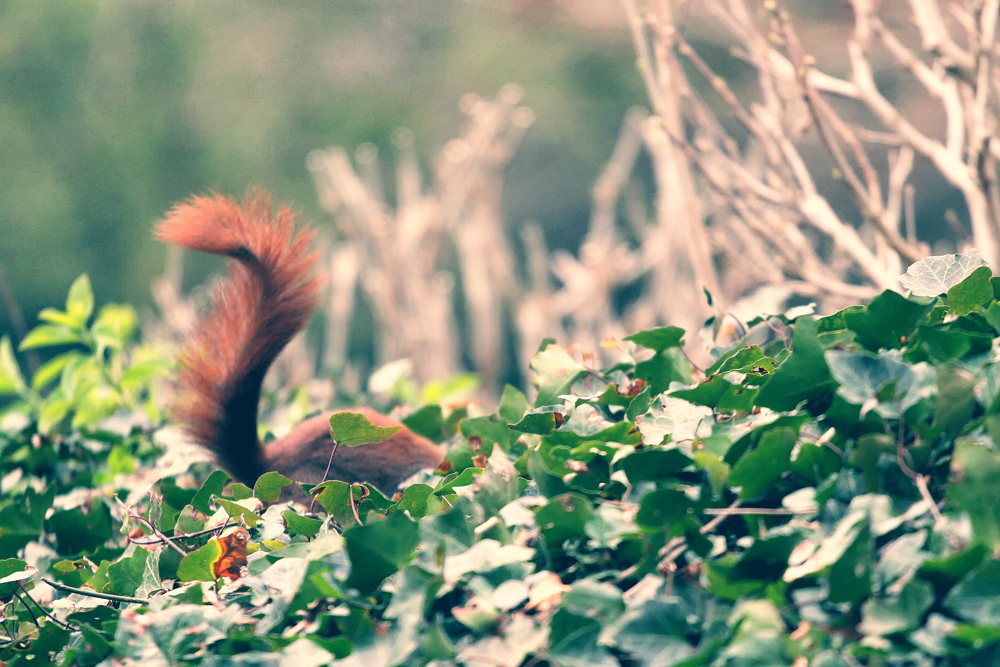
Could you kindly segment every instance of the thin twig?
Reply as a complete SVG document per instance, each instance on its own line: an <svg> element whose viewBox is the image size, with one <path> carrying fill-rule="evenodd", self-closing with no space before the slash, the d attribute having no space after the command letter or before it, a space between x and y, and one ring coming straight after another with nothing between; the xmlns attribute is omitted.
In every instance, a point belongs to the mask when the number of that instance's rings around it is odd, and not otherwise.
<svg viewBox="0 0 1000 667"><path fill-rule="evenodd" d="M469 654L465 653L460 656L463 661L476 661L481 662L499 667L509 667L507 663L501 660L487 656L478 654Z"/></svg>
<svg viewBox="0 0 1000 667"><path fill-rule="evenodd" d="M340 441L335 440L332 448L327 467L322 478L319 483L321 484L326 481L327 481L329 473L332 467L332 463ZM317 497L314 493L308 511L312 513Z"/></svg>
<svg viewBox="0 0 1000 667"><path fill-rule="evenodd" d="M745 515L778 516L783 516L805 514L812 514L819 511L820 507L808 507L806 508L707 508L701 513L716 516Z"/></svg>
<svg viewBox="0 0 1000 667"><path fill-rule="evenodd" d="M931 513L935 520L935 527L939 528L943 525L945 520L937 504L934 500L929 491L928 484L928 476L924 475L917 475L915 482L918 489L923 499L927 504Z"/></svg>
<svg viewBox="0 0 1000 667"><path fill-rule="evenodd" d="M353 493L353 489L357 486L363 489L365 488L361 485L351 484L349 487L349 500L350 506L352 510L353 515L359 527L364 525L361 520L358 513L357 508L354 501Z"/></svg>
<svg viewBox="0 0 1000 667"><path fill-rule="evenodd" d="M140 515L133 513L126 508L128 518L138 522L147 527L156 537L179 553L182 557L187 555L187 552L181 547L174 543L172 539L168 537L154 526L151 522ZM125 508L125 504L116 498L123 508Z"/></svg>
<svg viewBox="0 0 1000 667"><path fill-rule="evenodd" d="M56 589L75 594L118 602L148 605L149 601L148 599L126 596L108 594L86 589L72 587L43 577L41 581Z"/></svg>
<svg viewBox="0 0 1000 667"><path fill-rule="evenodd" d="M37 609L43 613L48 618L61 627L72 632L76 630L73 626L58 619L42 606L38 601L34 600L24 588L22 584L18 582L18 587L20 590L20 594L18 596L27 609L28 607L25 598L33 603Z"/></svg>
<svg viewBox="0 0 1000 667"><path fill-rule="evenodd" d="M731 514L724 514L720 513L714 518L700 528L699 533L706 534L714 529ZM737 510L742 502L738 498L726 509L733 510Z"/></svg>
<svg viewBox="0 0 1000 667"><path fill-rule="evenodd" d="M181 540L196 537L207 534L219 532L226 529L240 524L236 522L227 522L220 526L216 526L192 533L183 533L179 535L174 535L172 540ZM147 541L130 540L132 543L141 546L151 546L157 544L162 544L164 540L159 539Z"/></svg>

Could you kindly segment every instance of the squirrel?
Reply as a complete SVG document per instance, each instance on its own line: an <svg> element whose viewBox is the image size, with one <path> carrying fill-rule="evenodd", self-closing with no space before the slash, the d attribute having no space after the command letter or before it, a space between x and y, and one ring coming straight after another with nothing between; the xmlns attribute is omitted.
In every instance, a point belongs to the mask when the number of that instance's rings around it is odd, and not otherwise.
<svg viewBox="0 0 1000 667"><path fill-rule="evenodd" d="M213 311L201 319L181 353L173 417L196 442L208 449L236 480L250 486L265 472L276 471L295 481L316 484L328 479L370 483L382 491L393 494L401 482L423 468L436 468L443 461L444 449L404 427L382 443L338 448L333 459L329 418L337 410L313 416L296 425L289 433L264 447L258 437L257 413L264 376L282 349L305 325L318 304L320 280L310 276L317 257L311 248L313 233L308 227L296 228L293 212L283 205L275 215L269 195L251 189L241 205L219 194L195 196L173 208L157 226L155 234L162 241L189 249L231 257L230 272L215 290ZM379 427L402 425L368 408L353 408Z"/></svg>

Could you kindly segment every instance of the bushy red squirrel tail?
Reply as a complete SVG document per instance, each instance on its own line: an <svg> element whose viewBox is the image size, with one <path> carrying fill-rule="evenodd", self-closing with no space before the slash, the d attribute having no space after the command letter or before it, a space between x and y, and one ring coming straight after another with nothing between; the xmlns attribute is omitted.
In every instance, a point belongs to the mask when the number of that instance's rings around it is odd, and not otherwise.
<svg viewBox="0 0 1000 667"><path fill-rule="evenodd" d="M229 276L216 289L213 312L201 320L181 356L181 367L177 380L178 398L173 415L190 435L213 452L236 479L250 484L269 467L257 433L257 412L264 375L281 350L303 328L317 305L319 281L311 276L316 257L311 248L312 232L307 228L296 229L293 213L283 206L275 214L270 197L259 191L250 191L241 205L221 195L196 196L174 208L157 227L156 234L161 240L190 249L227 256L233 259Z"/></svg>

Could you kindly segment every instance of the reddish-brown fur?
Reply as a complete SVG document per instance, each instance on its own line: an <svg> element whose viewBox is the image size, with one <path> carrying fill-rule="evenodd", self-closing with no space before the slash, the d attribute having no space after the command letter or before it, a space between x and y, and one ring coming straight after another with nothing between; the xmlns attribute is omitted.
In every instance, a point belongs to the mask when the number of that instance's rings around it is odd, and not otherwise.
<svg viewBox="0 0 1000 667"><path fill-rule="evenodd" d="M197 196L175 207L158 226L155 234L163 241L194 250L229 256L234 260L229 274L215 293L214 311L201 321L182 353L174 417L194 439L211 451L236 479L250 485L262 474L273 469L297 481L318 483L326 470L332 446L327 413L305 420L272 444L263 448L257 436L257 412L264 375L281 350L305 325L317 304L319 281L310 276L316 258L311 249L312 232L306 228L296 231L292 212L284 206L274 215L270 198L262 192L249 192L242 206L220 195ZM390 439L378 444L339 448L327 478L348 481L368 481L385 491L393 491L402 480L423 468L436 467L443 459L443 449L403 428ZM369 409L356 409L380 427L399 423Z"/></svg>

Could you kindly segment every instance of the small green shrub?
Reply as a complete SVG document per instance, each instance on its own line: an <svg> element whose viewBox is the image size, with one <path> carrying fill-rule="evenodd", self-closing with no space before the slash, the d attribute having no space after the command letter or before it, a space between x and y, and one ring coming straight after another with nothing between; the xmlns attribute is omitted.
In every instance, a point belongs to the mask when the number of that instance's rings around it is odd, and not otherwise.
<svg viewBox="0 0 1000 667"><path fill-rule="evenodd" d="M9 664L302 664L429 665L932 665L993 664L1000 645L1000 450L1000 284L973 254L923 259L901 279L911 296L891 292L824 318L775 316L750 323L749 336L697 370L681 351L685 331L672 327L640 332L619 342L623 361L607 369L589 368L554 342L544 343L533 363L537 400L508 386L495 413L449 420L449 408L424 406L413 413L416 427L450 440L449 473L413 484L391 499L369 486L330 481L314 488L314 507L273 503L289 480L269 473L251 490L217 471L196 485L187 476L163 478L144 502L129 508L68 483L58 468L87 448L105 453L150 435L142 428L113 442L94 440L111 408L63 388L75 365L94 367L92 384L115 396L114 410L134 411L146 404L122 380L138 363L121 335L113 346L89 319L92 301L77 284L64 313L51 312L28 341L82 344L85 350L62 364L59 388L41 393L46 383L21 381L8 342L2 347L0 389L19 395L30 425L0 435L4 487L0 510L1 659ZM245 577L228 582L232 540L212 535L227 517L245 526L250 543ZM76 440L80 449L53 448L49 468L32 460L33 444ZM51 604L30 601L43 579L61 587ZM70 406L55 420L42 416L59 391ZM67 592L81 587L112 602Z"/></svg>

